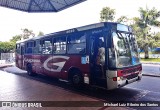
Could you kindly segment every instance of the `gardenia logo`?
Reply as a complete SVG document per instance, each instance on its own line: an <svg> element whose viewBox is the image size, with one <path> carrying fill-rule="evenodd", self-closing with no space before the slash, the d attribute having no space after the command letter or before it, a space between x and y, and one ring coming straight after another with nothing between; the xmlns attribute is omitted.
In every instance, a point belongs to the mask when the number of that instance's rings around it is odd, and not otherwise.
<svg viewBox="0 0 160 110"><path fill-rule="evenodd" d="M27 62L32 63L32 62L36 63L40 63L40 60L38 59L30 59L24 58L24 61Z"/></svg>

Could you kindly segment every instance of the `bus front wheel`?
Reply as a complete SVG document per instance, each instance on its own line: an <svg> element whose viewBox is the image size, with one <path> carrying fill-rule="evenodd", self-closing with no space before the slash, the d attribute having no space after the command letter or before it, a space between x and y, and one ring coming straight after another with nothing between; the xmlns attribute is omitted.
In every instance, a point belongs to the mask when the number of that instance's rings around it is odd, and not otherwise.
<svg viewBox="0 0 160 110"><path fill-rule="evenodd" d="M78 71L73 71L71 78L71 81L74 87L79 87L83 85L83 78L80 72Z"/></svg>

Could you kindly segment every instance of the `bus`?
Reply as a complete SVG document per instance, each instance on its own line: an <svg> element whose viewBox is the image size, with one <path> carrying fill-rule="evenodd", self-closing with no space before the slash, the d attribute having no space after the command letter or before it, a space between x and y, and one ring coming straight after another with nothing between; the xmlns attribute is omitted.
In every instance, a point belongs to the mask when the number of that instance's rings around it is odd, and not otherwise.
<svg viewBox="0 0 160 110"><path fill-rule="evenodd" d="M57 78L66 81L71 82L74 86L78 87L81 85L89 85L107 89L109 90L122 87L130 83L135 82L141 80L142 76L142 66L140 62L140 56L139 58L138 48L135 35L131 27L119 23L111 22L103 22L70 29L58 32L56 32L42 36L35 37L22 41L16 42L16 66L19 68L27 71L28 75L33 76L37 74L41 74ZM99 51L103 51L103 56L101 55ZM98 62L99 56L101 58Z"/></svg>

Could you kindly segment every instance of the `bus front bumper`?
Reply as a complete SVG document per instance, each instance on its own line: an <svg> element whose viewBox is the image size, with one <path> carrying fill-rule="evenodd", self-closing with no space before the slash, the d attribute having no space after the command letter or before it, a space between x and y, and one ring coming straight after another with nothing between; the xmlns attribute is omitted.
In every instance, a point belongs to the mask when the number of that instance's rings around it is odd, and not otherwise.
<svg viewBox="0 0 160 110"><path fill-rule="evenodd" d="M118 80L117 81L113 81L113 78L107 77L107 89L110 90L122 87L128 84L138 81L140 81L142 77L142 72L138 72L140 73L137 75L138 76L130 79L124 78L117 78Z"/></svg>

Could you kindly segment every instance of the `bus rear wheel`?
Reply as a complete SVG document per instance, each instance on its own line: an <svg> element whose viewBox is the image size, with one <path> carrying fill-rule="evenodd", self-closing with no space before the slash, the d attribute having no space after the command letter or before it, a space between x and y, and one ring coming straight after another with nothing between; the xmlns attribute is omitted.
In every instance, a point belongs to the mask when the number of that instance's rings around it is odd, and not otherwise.
<svg viewBox="0 0 160 110"><path fill-rule="evenodd" d="M83 79L82 74L78 71L73 71L71 78L71 81L74 87L81 87L83 84Z"/></svg>

